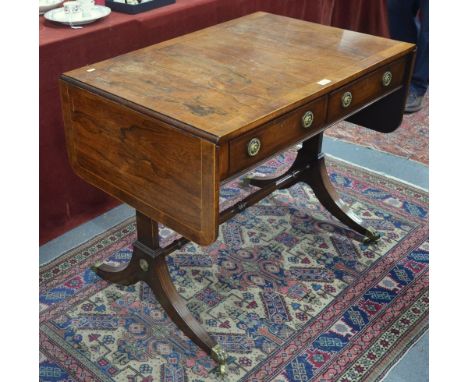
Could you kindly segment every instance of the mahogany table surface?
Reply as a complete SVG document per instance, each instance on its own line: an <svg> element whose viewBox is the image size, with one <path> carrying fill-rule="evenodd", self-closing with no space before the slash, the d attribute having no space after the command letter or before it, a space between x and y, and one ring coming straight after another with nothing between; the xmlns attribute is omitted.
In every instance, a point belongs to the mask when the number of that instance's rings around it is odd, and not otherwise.
<svg viewBox="0 0 468 382"><path fill-rule="evenodd" d="M319 133L336 121L347 117L380 99L394 99L396 119L393 128L399 126L415 45L261 12L252 14L120 56L65 73L62 77L61 85L69 159L75 172L91 183L132 206L147 216L168 226L189 239L205 246L217 238L219 221L219 186L221 181L237 174L297 142ZM353 99L344 107L344 98L348 93ZM376 124L366 113L362 119ZM311 126L304 126L307 114ZM251 147L258 150L252 156Z"/></svg>
<svg viewBox="0 0 468 382"><path fill-rule="evenodd" d="M370 71L376 66L403 55L413 48L413 44L405 43L262 12L257 13L224 23L66 73L66 75L96 89L102 90L153 112L167 116L183 124L186 128L215 142L219 142L237 135L340 86L344 82ZM323 79L331 80L326 86L318 83Z"/></svg>

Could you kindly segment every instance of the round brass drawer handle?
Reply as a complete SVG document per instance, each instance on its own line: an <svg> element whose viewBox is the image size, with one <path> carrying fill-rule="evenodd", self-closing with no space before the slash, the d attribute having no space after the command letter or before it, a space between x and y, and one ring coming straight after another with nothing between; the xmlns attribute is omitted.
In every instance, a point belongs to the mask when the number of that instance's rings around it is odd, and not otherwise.
<svg viewBox="0 0 468 382"><path fill-rule="evenodd" d="M388 87L391 83L392 79L392 73L389 71L387 71L383 74L382 79L382 83L384 87Z"/></svg>
<svg viewBox="0 0 468 382"><path fill-rule="evenodd" d="M342 106L345 108L349 107L351 105L352 101L352 93L348 91L344 93L341 100L342 100Z"/></svg>
<svg viewBox="0 0 468 382"><path fill-rule="evenodd" d="M247 148L248 155L252 157L257 155L259 152L261 148L261 142L258 138L254 138L249 141Z"/></svg>
<svg viewBox="0 0 468 382"><path fill-rule="evenodd" d="M314 116L313 112L312 111L308 111L303 115L302 120L302 124L304 128L309 128L313 124Z"/></svg>

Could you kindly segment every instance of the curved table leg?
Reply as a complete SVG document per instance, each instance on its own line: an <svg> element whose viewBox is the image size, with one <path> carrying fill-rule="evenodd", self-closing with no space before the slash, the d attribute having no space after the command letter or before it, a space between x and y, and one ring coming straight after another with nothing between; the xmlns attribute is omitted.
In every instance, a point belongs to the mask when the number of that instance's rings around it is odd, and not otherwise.
<svg viewBox="0 0 468 382"><path fill-rule="evenodd" d="M290 168L281 174L277 176L271 177L247 177L243 178L244 185L248 186L252 186L260 188L266 187L278 181L284 177L284 176L292 173L298 169L300 164L299 155L298 155L293 163Z"/></svg>
<svg viewBox="0 0 468 382"><path fill-rule="evenodd" d="M301 180L308 184L312 189L317 198L324 207L334 216L344 224L364 236L365 236L364 242L369 243L377 241L381 236L373 229L364 227L361 219L352 212L350 208L340 197L329 179L324 158L321 157L316 159L315 163L303 173Z"/></svg>
<svg viewBox="0 0 468 382"><path fill-rule="evenodd" d="M365 237L364 242L369 243L377 241L381 236L373 229L364 227L361 219L355 215L343 200L338 195L329 179L324 160L324 156L321 150L323 137L323 133L320 133L303 142L302 147L298 152L297 156L294 162L288 170L280 176L273 178L246 178L244 183L264 189L271 187L276 183L276 189L288 188L293 184L299 181L303 181L311 187L321 204L334 216L347 226ZM288 177L295 178L290 181L281 182Z"/></svg>
<svg viewBox="0 0 468 382"><path fill-rule="evenodd" d="M244 183L247 185L253 186L255 187L262 188L274 182L281 177L267 178L250 178L246 177L245 179L244 177Z"/></svg>
<svg viewBox="0 0 468 382"><path fill-rule="evenodd" d="M272 177L251 177L247 176L242 179L241 184L244 186L252 186L260 188L263 188L268 186L282 178L282 177L290 171L290 169L284 173L278 176Z"/></svg>
<svg viewBox="0 0 468 382"><path fill-rule="evenodd" d="M135 255L133 255L129 263L127 264L116 266L111 266L107 264L96 265L92 267L92 270L99 276L103 279L110 282L119 284L124 285L132 285L141 280L139 273L140 270L137 259Z"/></svg>
<svg viewBox="0 0 468 382"><path fill-rule="evenodd" d="M182 238L164 248L159 248L158 224L137 211L137 228L138 238L134 245L132 257L128 265L114 267L105 264L91 268L104 280L124 285L130 285L140 281L145 281L150 287L158 301L172 320L192 341L209 354L219 365L220 374L226 374L226 367L227 355L224 351L193 316L188 309L183 299L178 293L171 279L165 257L188 241Z"/></svg>
<svg viewBox="0 0 468 382"><path fill-rule="evenodd" d="M220 372L224 375L226 365L227 355L200 323L196 320L188 309L183 299L177 291L172 281L166 261L163 256L158 256L153 261L148 270L144 276L144 280L151 288L155 296L171 319L184 333L188 337L196 344L210 355L220 366Z"/></svg>
<svg viewBox="0 0 468 382"><path fill-rule="evenodd" d="M298 166L305 166L305 170L301 174L299 179L310 186L317 198L326 209L341 222L365 237L364 242L369 243L377 241L381 236L373 229L364 227L361 219L354 214L349 207L340 197L329 179L322 150L323 132L304 142L296 160Z"/></svg>

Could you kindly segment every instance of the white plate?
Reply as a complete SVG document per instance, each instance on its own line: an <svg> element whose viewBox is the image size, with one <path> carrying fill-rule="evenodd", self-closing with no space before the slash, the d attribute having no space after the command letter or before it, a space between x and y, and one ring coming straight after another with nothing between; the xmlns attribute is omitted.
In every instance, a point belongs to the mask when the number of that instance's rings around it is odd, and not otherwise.
<svg viewBox="0 0 468 382"><path fill-rule="evenodd" d="M111 13L111 9L105 6L95 5L91 10L90 15L86 17L82 16L81 12L70 16L64 13L64 7L60 8L51 10L45 13L44 17L48 20L72 26L88 24L105 17Z"/></svg>
<svg viewBox="0 0 468 382"><path fill-rule="evenodd" d="M64 0L39 0L39 13L40 15L50 10L58 7Z"/></svg>

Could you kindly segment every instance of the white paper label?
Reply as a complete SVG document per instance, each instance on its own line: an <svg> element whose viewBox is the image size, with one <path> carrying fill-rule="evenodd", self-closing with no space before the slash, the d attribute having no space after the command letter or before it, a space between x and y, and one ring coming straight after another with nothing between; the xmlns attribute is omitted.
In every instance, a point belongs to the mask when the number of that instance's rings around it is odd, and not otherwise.
<svg viewBox="0 0 468 382"><path fill-rule="evenodd" d="M322 85L322 86L327 84L331 82L331 80L324 78L326 79L323 79L318 82L316 82L320 85Z"/></svg>

